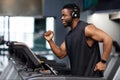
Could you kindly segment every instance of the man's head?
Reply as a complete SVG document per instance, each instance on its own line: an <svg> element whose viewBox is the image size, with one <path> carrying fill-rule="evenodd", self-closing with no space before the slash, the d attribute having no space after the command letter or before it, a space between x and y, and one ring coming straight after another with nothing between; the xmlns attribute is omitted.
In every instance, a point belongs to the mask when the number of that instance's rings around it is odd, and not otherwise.
<svg viewBox="0 0 120 80"><path fill-rule="evenodd" d="M64 6L63 5L62 12L62 17L61 18L64 26L71 26L73 21L73 19L78 18L79 20L80 16L80 11L79 7L75 4L68 4Z"/></svg>

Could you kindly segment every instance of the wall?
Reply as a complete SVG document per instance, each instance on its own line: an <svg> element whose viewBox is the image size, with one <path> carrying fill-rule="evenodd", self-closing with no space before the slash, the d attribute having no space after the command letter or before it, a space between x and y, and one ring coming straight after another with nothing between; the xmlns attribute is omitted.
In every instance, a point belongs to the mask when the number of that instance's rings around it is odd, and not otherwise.
<svg viewBox="0 0 120 80"><path fill-rule="evenodd" d="M120 45L120 23L118 22L113 21L109 19L109 13L105 12L100 13L88 14L87 21L88 22L92 23L97 27L101 29L110 35L113 39L114 40L118 42ZM101 53L102 51L102 46L101 48ZM102 45L101 43L100 46Z"/></svg>
<svg viewBox="0 0 120 80"><path fill-rule="evenodd" d="M94 14L89 16L88 18L88 22L92 22L93 23L98 27L106 32L111 36L112 36L113 40L115 40L119 42L120 44L120 31L119 33L120 29L120 23L118 23L109 19L109 13L96 13Z"/></svg>
<svg viewBox="0 0 120 80"><path fill-rule="evenodd" d="M0 15L3 16L36 16L37 15L42 16L43 9L43 5L41 4L43 4L43 0L0 0Z"/></svg>

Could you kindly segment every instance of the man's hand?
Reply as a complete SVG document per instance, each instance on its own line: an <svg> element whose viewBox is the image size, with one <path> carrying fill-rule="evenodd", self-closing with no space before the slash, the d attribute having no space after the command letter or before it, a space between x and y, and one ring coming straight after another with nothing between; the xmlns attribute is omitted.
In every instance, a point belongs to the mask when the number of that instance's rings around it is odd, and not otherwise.
<svg viewBox="0 0 120 80"><path fill-rule="evenodd" d="M94 70L94 71L98 71L96 70L101 71L105 71L106 67L106 63L98 62L95 67Z"/></svg>
<svg viewBox="0 0 120 80"><path fill-rule="evenodd" d="M52 39L54 35L53 31L49 31L51 30L47 31L48 32L44 33L44 38L48 41L52 40Z"/></svg>

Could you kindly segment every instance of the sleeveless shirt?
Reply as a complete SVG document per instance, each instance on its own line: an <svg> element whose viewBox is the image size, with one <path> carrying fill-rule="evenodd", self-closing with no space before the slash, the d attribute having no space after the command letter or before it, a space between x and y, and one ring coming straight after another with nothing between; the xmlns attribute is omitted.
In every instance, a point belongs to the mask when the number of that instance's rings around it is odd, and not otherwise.
<svg viewBox="0 0 120 80"><path fill-rule="evenodd" d="M70 60L71 70L71 74L76 76L89 77L102 77L103 75L102 71L94 71L95 65L98 64L96 63L100 61L101 57L100 53L99 46L98 42L94 42L92 46L90 47L88 46L85 34L85 27L87 27L88 23L87 23L83 21L79 21L79 22L76 27L72 30L70 30L66 36L65 41L67 52L68 56Z"/></svg>

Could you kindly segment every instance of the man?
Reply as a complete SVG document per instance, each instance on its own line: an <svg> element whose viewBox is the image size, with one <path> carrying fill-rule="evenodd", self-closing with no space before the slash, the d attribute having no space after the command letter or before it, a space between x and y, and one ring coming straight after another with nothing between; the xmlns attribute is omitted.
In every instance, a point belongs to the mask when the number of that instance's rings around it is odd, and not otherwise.
<svg viewBox="0 0 120 80"><path fill-rule="evenodd" d="M70 60L71 70L71 74L76 76L89 77L102 77L103 75L103 71L105 70L106 66L106 62L108 58L111 51L112 45L112 38L107 34L103 31L99 29L92 24L87 24L89 23L84 22L79 19L80 15L80 10L78 6L74 4L66 4L62 9L62 15L61 19L64 26L66 27L70 27L71 29L66 36L65 40L61 45L59 48L55 43L54 43L52 39L54 35L55 34L51 31L50 30L44 34L45 39L47 40L50 45L52 50L57 57L60 58L64 58L67 54ZM101 57L100 52L98 42L103 42L103 53Z"/></svg>

